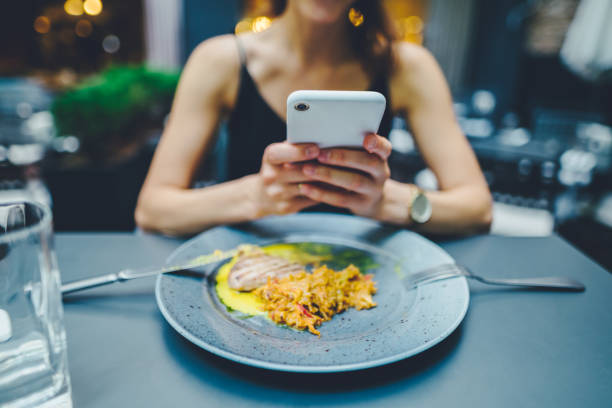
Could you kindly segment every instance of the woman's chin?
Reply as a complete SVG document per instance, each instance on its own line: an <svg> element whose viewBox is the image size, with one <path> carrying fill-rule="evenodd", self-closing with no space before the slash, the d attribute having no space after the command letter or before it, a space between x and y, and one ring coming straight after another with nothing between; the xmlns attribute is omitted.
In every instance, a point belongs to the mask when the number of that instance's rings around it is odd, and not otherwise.
<svg viewBox="0 0 612 408"><path fill-rule="evenodd" d="M323 24L330 24L338 22L341 18L345 16L347 7L350 2L339 0L306 0L308 1L300 0L299 4L301 13L304 18L309 20L314 23Z"/></svg>
<svg viewBox="0 0 612 408"><path fill-rule="evenodd" d="M335 18L328 18L317 16L309 19L312 23L324 25L327 25L337 23L339 19Z"/></svg>

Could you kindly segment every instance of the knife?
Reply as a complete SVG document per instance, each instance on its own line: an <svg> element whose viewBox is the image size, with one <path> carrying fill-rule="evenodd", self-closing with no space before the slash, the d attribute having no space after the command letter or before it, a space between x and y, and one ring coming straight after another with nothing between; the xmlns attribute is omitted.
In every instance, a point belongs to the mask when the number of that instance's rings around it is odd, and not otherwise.
<svg viewBox="0 0 612 408"><path fill-rule="evenodd" d="M233 249L225 251L217 250L212 253L198 257L188 263L163 267L153 266L136 269L124 269L118 272L90 278L78 280L66 283L61 286L61 291L62 295L118 282L123 282L129 280L162 274L188 270L212 264L232 258L240 252L247 253L258 246L247 244L243 244Z"/></svg>

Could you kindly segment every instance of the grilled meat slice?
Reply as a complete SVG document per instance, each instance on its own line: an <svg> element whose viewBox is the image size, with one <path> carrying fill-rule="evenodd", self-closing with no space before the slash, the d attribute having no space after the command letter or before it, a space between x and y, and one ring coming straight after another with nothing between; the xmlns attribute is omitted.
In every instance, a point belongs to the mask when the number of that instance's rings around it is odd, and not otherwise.
<svg viewBox="0 0 612 408"><path fill-rule="evenodd" d="M303 266L299 264L290 262L282 258L265 254L263 251L255 251L240 256L230 271L228 278L228 283L231 288L242 291L250 291L265 284L268 278L280 278L284 276L304 270Z"/></svg>

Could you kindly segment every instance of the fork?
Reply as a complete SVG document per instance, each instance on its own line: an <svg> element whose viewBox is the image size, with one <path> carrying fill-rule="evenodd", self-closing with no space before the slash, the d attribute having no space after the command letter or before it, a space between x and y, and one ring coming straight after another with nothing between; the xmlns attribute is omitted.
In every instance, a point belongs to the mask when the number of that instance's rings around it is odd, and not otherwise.
<svg viewBox="0 0 612 408"><path fill-rule="evenodd" d="M543 277L529 278L507 279L492 279L473 274L467 267L453 263L449 264L444 264L412 274L402 279L403 283L409 290L423 284L459 276L463 276L486 284L517 287L545 290L570 291L580 292L585 290L585 286L581 283L575 280L564 277Z"/></svg>

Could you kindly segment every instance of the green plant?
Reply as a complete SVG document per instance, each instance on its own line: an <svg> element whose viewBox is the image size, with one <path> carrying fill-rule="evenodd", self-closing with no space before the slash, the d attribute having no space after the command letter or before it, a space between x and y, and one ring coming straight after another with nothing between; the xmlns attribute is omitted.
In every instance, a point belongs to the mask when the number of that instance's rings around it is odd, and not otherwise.
<svg viewBox="0 0 612 408"><path fill-rule="evenodd" d="M179 72L170 73L151 70L143 66L114 66L92 77L86 79L75 87L58 96L51 107L58 135L75 135L80 139L82 152L94 161L106 159L116 151L142 137L143 132L153 127L160 127L165 116L169 110L179 77Z"/></svg>

